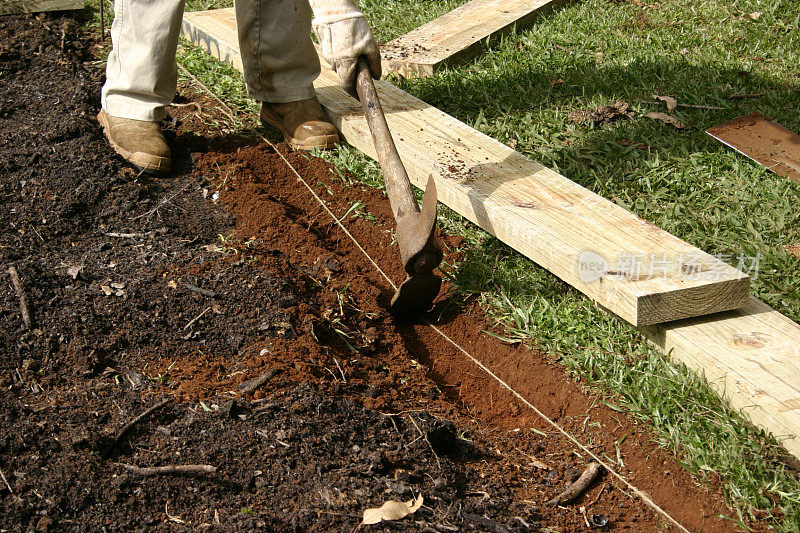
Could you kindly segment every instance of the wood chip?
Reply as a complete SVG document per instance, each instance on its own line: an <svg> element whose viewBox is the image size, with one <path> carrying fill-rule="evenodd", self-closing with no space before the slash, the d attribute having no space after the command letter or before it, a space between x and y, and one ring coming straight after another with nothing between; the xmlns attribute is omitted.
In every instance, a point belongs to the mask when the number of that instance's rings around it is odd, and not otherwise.
<svg viewBox="0 0 800 533"><path fill-rule="evenodd" d="M602 470L602 466L596 462L591 462L578 479L567 487L563 492L547 502L545 505L551 507L568 503L574 500L587 489L594 481Z"/></svg>
<svg viewBox="0 0 800 533"><path fill-rule="evenodd" d="M19 300L19 305L22 318L24 324L28 330L32 330L32 323L27 296L22 285L17 269L12 264L7 268Z"/></svg>

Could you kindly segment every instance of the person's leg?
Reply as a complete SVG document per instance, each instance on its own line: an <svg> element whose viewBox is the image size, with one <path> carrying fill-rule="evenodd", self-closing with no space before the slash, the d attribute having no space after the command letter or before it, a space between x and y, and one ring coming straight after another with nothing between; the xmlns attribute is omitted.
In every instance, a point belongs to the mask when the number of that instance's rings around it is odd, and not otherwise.
<svg viewBox="0 0 800 533"><path fill-rule="evenodd" d="M102 90L102 106L110 116L147 121L158 121L164 118L166 106L170 104L175 94L177 79L176 51L184 7L184 0L114 0L114 19L111 29L112 49L108 57L105 83Z"/></svg>
<svg viewBox="0 0 800 533"><path fill-rule="evenodd" d="M102 90L102 109L98 118L112 147L129 162L148 170L164 173L170 169L170 153L157 122L165 116L165 107L170 104L176 92L177 72L175 56L185 0L115 0L115 17L111 28L112 50L108 57L105 83Z"/></svg>
<svg viewBox="0 0 800 533"><path fill-rule="evenodd" d="M307 0L235 0L235 7L239 40L245 80L247 85L248 95L258 101L274 103L287 103L315 97L313 82L320 72L320 63L311 39L311 9Z"/></svg>
<svg viewBox="0 0 800 533"><path fill-rule="evenodd" d="M287 140L295 149L330 148L338 141L338 134L323 112L316 98L313 83L320 71L319 59L311 39L311 9L307 0L235 0L235 6L239 41L245 79L249 96L262 102L261 120L281 130Z"/></svg>

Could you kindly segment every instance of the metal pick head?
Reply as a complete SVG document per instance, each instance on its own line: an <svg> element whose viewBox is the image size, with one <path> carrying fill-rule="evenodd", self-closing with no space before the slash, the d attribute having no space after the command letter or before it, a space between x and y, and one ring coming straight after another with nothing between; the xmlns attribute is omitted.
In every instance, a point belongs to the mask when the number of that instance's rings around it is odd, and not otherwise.
<svg viewBox="0 0 800 533"><path fill-rule="evenodd" d="M390 310L394 315L406 315L428 310L439 293L441 288L442 278L432 273L418 275L408 276L405 281L401 284L391 301Z"/></svg>
<svg viewBox="0 0 800 533"><path fill-rule="evenodd" d="M437 190L433 177L429 176L423 199L421 211L407 213L397 219L396 233L404 268L409 275L425 274L431 271L441 263L443 256L442 249L434 235L437 217Z"/></svg>

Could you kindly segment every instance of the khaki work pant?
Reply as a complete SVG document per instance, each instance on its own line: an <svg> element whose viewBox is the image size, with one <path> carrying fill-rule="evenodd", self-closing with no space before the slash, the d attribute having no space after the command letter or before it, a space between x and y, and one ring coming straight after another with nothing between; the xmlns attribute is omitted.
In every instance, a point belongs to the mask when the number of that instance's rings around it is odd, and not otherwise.
<svg viewBox="0 0 800 533"><path fill-rule="evenodd" d="M148 121L158 121L165 117L165 107L170 104L176 92L177 70L175 56L184 8L184 0L115 0L111 35L113 48L108 58L105 83L102 90L102 106L111 116ZM319 60L310 37L312 12L307 0L235 0L235 7L240 48L248 94L256 100L277 103L291 102L311 98L315 93L312 85L320 70Z"/></svg>

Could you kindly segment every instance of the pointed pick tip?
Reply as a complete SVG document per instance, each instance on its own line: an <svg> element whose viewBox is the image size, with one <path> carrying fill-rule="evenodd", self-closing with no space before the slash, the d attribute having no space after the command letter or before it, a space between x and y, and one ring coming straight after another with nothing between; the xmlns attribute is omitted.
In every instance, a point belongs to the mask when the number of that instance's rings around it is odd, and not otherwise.
<svg viewBox="0 0 800 533"><path fill-rule="evenodd" d="M411 314L428 310L439 293L441 288L442 278L432 273L421 275L409 276L400 286L391 301L390 310L393 314L398 316Z"/></svg>

